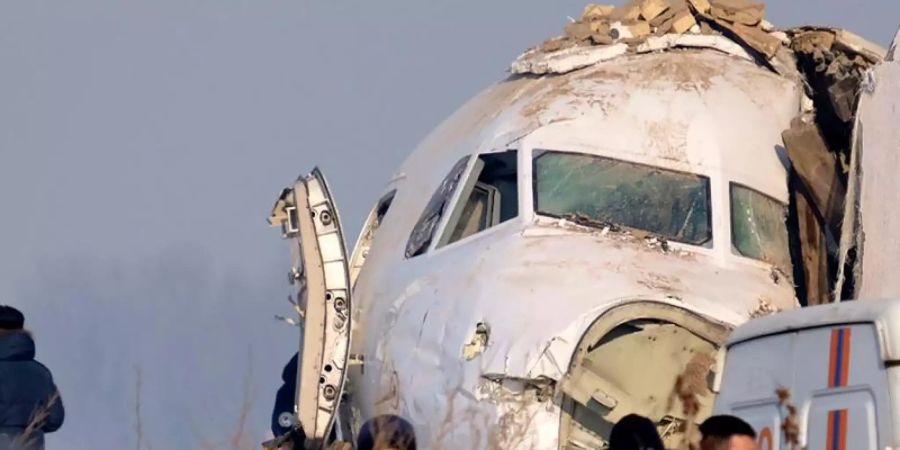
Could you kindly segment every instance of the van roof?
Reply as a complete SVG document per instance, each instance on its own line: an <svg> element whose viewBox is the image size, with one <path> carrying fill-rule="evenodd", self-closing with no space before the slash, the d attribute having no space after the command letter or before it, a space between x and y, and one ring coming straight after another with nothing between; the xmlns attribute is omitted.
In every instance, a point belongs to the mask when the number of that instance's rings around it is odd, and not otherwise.
<svg viewBox="0 0 900 450"><path fill-rule="evenodd" d="M881 343L882 358L886 361L900 360L900 299L876 299L852 301L804 308L784 312L753 320L737 328L731 335L727 345L731 346L762 337L807 329L859 323L872 323L876 325Z"/></svg>

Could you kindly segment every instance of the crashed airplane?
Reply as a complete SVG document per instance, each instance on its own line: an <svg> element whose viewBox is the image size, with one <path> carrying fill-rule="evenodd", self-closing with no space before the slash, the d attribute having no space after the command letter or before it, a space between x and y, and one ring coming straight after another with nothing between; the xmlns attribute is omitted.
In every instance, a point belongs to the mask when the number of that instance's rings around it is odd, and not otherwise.
<svg viewBox="0 0 900 450"><path fill-rule="evenodd" d="M810 27L780 31L764 19L765 5L744 0L643 0L618 7L592 5L559 36L530 49L512 63L509 77L483 91L432 132L385 185L351 254L347 251L335 202L320 171L302 176L281 194L268 221L291 243L291 275L303 332L296 409L289 418L306 433L308 448L323 447L331 429L348 442L365 420L389 412L414 424L419 448L602 449L614 422L634 412L655 420L668 447L677 447L691 427L711 412L718 353L732 328L758 316L852 296L855 277L838 276L858 262L855 250L841 251L840 241L852 241L843 206L850 178L858 98L886 51L844 30Z"/></svg>

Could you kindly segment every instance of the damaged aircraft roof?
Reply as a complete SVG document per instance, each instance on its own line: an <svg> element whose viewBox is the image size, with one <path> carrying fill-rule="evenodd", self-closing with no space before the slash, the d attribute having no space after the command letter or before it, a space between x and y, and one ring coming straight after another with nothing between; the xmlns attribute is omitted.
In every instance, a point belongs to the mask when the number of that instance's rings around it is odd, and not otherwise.
<svg viewBox="0 0 900 450"><path fill-rule="evenodd" d="M765 19L766 4L745 0L632 0L622 6L590 4L586 7L581 18L566 25L562 36L552 38L529 50L511 64L511 73L522 75L562 74L630 53L644 53L680 48L708 48L758 63L785 75L794 70L793 52L816 53L817 57L828 60L827 70L842 73L880 61L885 54L884 50L845 30L807 27L781 31ZM839 57L827 58L833 47L841 49Z"/></svg>
<svg viewBox="0 0 900 450"><path fill-rule="evenodd" d="M705 49L750 62L805 87L805 96L793 122L783 134L783 143L793 170L792 190L798 199L791 207L797 221L806 225L799 227L798 242L793 244L798 258L798 295L806 305L834 301L834 291L842 292L841 281L836 281L842 226L853 132L861 89L873 68L884 60L888 51L846 30L809 26L781 30L765 19L765 3L752 0L631 0L621 6L590 4L579 19L571 19L561 36L551 38L520 55L509 68L513 76L529 77L558 76L613 60L622 61L630 55Z"/></svg>

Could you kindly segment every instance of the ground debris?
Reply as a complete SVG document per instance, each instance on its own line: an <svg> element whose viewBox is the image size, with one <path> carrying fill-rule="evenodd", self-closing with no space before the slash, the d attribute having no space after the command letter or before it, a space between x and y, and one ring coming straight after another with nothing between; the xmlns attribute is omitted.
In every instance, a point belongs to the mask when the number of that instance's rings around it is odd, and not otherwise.
<svg viewBox="0 0 900 450"><path fill-rule="evenodd" d="M862 88L872 67L883 59L884 50L845 30L822 27L807 26L786 30L788 45L796 60L796 66L805 83L810 104L782 135L793 170L791 183L796 201L793 206L799 226L798 258L802 263L798 294L803 304L810 305L826 303L832 300L831 293L836 291L847 292L852 286L834 286L838 266L843 263L838 260L849 174L844 162L852 160L853 138L856 126L856 113Z"/></svg>
<svg viewBox="0 0 900 450"><path fill-rule="evenodd" d="M562 218L562 221L566 221L579 226L592 228L600 230L600 235L604 236L610 233L615 233L623 236L630 240L635 239L643 242L648 249L668 253L671 249L669 241L664 237L653 234L643 230L627 227L614 223L589 217L583 214L570 214ZM679 256L684 256L683 252L679 252Z"/></svg>
<svg viewBox="0 0 900 450"><path fill-rule="evenodd" d="M755 3L748 0L712 0L710 12L712 16L724 21L734 24L739 24L749 26L757 26L763 21L765 14L765 5L761 3Z"/></svg>
<svg viewBox="0 0 900 450"><path fill-rule="evenodd" d="M594 228L602 230L604 234L610 232L622 232L622 227L614 223L600 220L589 217L587 215L575 213L577 214L570 214L563 218L577 225Z"/></svg>

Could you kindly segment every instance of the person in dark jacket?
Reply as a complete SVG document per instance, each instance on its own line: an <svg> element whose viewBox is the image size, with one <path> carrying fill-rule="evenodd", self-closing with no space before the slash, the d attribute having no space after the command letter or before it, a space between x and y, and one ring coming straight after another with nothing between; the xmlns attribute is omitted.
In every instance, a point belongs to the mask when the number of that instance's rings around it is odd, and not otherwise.
<svg viewBox="0 0 900 450"><path fill-rule="evenodd" d="M282 372L282 384L278 389L271 417L271 430L276 439L290 434L290 440L293 441L294 448L301 449L306 438L304 430L296 425L294 409L297 394L296 390L298 375L299 354L295 353L285 366ZM332 427L327 442L334 442L337 436L337 427Z"/></svg>
<svg viewBox="0 0 900 450"><path fill-rule="evenodd" d="M613 427L610 434L609 447L610 450L665 450L655 424L649 418L634 414L630 414L619 420Z"/></svg>
<svg viewBox="0 0 900 450"><path fill-rule="evenodd" d="M298 368L298 355L296 352L282 371L282 379L283 383L276 393L276 397L271 419L271 429L274 436L279 437L291 431L292 427L294 411L294 406L296 394L296 387ZM301 435L301 439L306 437Z"/></svg>
<svg viewBox="0 0 900 450"><path fill-rule="evenodd" d="M64 416L63 403L50 371L43 365L35 360L35 345L30 333L24 329L25 318L21 312L13 307L0 305L0 450L42 450L44 446L44 434L56 431L63 424Z"/></svg>
<svg viewBox="0 0 900 450"><path fill-rule="evenodd" d="M416 450L416 440L413 426L401 417L393 415L381 415L371 419L362 425L357 438L357 450Z"/></svg>

